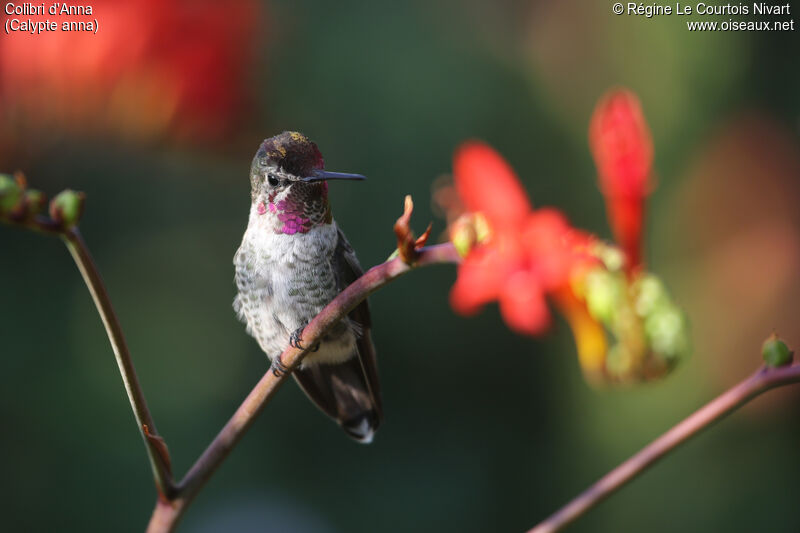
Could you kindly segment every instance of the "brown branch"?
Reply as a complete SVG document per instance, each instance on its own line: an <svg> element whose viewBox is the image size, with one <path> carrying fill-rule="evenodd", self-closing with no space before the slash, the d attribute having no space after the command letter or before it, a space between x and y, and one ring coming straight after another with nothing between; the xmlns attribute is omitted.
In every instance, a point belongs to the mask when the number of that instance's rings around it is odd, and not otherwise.
<svg viewBox="0 0 800 533"><path fill-rule="evenodd" d="M119 369L138 427L146 448L160 498L168 499L174 496L175 487L170 468L170 461L164 441L158 435L143 393L118 319L97 268L77 228L73 227L60 233L82 275L104 325L118 365Z"/></svg>
<svg viewBox="0 0 800 533"><path fill-rule="evenodd" d="M143 393L119 322L100 274L75 224L82 210L83 194L69 192L80 200L80 205L72 215L71 223L63 219L62 206L57 204L58 197L51 203L50 218L39 213L28 217L25 213L24 199L11 213L0 213L0 221L21 228L62 238L80 271L103 323L115 356L127 395L141 436L147 452L159 498L167 500L175 495L175 485L171 474L170 459L165 442L157 433ZM25 190L25 180L18 177L17 181L21 188Z"/></svg>
<svg viewBox="0 0 800 533"><path fill-rule="evenodd" d="M559 531L580 517L603 500L644 471L662 457L690 438L761 394L773 388L800 382L800 363L789 366L774 368L764 367L716 398L672 428L636 454L625 461L551 516L532 529L527 533L547 533Z"/></svg>
<svg viewBox="0 0 800 533"><path fill-rule="evenodd" d="M280 363L290 371L284 372L278 369L275 362L262 378L178 485L175 498L168 502L158 502L148 527L148 533L172 531L194 497L224 460L291 372L302 360L311 346L333 326L372 293L411 270L418 267L436 264L460 262L460 257L452 244L448 243L418 249L412 266L397 257L370 269L335 298L305 327L302 336L306 349L287 347L280 357Z"/></svg>

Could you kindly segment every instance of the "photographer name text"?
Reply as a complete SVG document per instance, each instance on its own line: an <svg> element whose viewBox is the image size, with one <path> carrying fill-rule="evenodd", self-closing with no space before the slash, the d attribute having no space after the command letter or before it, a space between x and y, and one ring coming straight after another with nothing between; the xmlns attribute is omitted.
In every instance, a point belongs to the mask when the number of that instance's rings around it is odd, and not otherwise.
<svg viewBox="0 0 800 533"><path fill-rule="evenodd" d="M624 5L624 14L629 15L643 16L650 18L663 15L733 15L759 15L768 16L791 15L791 7L789 3L778 5L766 3L739 4L710 4L701 2L694 4L684 4L679 2L674 5L670 4L629 2ZM623 6L622 2L614 5L616 14L622 14L618 6Z"/></svg>

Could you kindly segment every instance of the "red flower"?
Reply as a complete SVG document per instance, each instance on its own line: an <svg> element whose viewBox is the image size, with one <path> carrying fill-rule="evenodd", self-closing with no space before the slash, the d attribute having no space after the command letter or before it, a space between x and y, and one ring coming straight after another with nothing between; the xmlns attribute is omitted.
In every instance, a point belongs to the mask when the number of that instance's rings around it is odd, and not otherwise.
<svg viewBox="0 0 800 533"><path fill-rule="evenodd" d="M455 310L463 314L472 314L480 310L482 305L495 300L499 302L502 315L509 326L518 332L535 335L543 332L549 324L550 316L546 301L547 296L567 284L574 269L588 259L585 250L590 239L570 227L565 217L555 209L533 210L522 186L511 168L499 154L486 144L474 141L463 144L457 151L454 160L454 177L456 189L463 204L469 212L482 215L489 228L489 236L472 248L459 268L457 280L451 291L451 303Z"/></svg>
<svg viewBox="0 0 800 533"><path fill-rule="evenodd" d="M641 245L645 200L650 191L650 178L653 159L653 146L650 131L644 118L640 103L636 95L625 89L615 89L603 96L595 108L590 124L589 133L590 146L597 166L601 191L605 197L608 216L614 236L626 256L627 262L626 268L629 274L642 268Z"/></svg>
<svg viewBox="0 0 800 533"><path fill-rule="evenodd" d="M590 125L590 143L597 164L601 189L606 199L610 223L619 246L610 245L571 227L561 212L548 208L534 210L512 169L495 150L480 142L467 142L454 154L454 185L437 188L434 199L447 213L450 239L464 259L451 292L451 304L458 313L472 314L488 302L497 301L504 320L515 331L533 335L543 332L550 320L549 302L555 305L570 325L575 339L579 360L587 380L596 383L639 381L665 375L688 349L686 322L680 309L673 304L658 277L645 271L640 257L644 204L649 191L653 154L652 141L637 98L626 90L617 90L602 98L595 111Z"/></svg>
<svg viewBox="0 0 800 533"><path fill-rule="evenodd" d="M511 167L496 151L486 144L476 141L463 143L454 158L454 172L456 189L467 211L483 213L495 227L512 228L520 228L525 218L530 212L532 207L523 188Z"/></svg>

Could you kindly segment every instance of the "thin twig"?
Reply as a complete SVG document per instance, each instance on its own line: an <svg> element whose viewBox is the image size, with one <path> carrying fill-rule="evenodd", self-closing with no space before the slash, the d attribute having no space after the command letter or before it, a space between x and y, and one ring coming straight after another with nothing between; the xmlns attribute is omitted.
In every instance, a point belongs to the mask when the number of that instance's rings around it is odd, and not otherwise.
<svg viewBox="0 0 800 533"><path fill-rule="evenodd" d="M62 225L43 215L38 215L29 220L25 220L3 219L2 222L11 226L49 235L65 237L65 233L70 230L65 230Z"/></svg>
<svg viewBox="0 0 800 533"><path fill-rule="evenodd" d="M800 363L790 366L775 368L762 368L746 379L716 398L672 428L636 454L625 461L551 516L532 529L527 533L549 533L559 531L577 519L679 445L764 392L773 388L800 382Z"/></svg>
<svg viewBox="0 0 800 533"><path fill-rule="evenodd" d="M417 267L436 264L460 262L460 257L452 244L446 243L419 249L413 265L408 264L398 257L372 268L348 287L324 308L305 328L302 334L304 349L289 347L280 355L280 362L291 371L283 372L268 370L227 423L188 472L177 488L177 497L168 502L158 502L148 527L148 533L158 533L172 531L192 500L248 429L258 414L269 401L294 368L298 365L309 350L327 331L372 293L404 274Z"/></svg>
<svg viewBox="0 0 800 533"><path fill-rule="evenodd" d="M170 469L169 457L162 439L158 435L143 393L118 319L98 270L77 228L62 231L61 235L83 277L107 332L138 427L147 451L157 489L161 498L169 499L175 495L175 488Z"/></svg>
<svg viewBox="0 0 800 533"><path fill-rule="evenodd" d="M176 488L172 476L169 456L166 445L158 434L137 377L131 357L119 322L102 279L77 226L67 227L52 218L40 215L27 219L6 218L1 221L13 226L62 238L74 260L88 288L103 323L118 365L125 389L129 399L140 434L144 442L160 499L167 500L174 497Z"/></svg>

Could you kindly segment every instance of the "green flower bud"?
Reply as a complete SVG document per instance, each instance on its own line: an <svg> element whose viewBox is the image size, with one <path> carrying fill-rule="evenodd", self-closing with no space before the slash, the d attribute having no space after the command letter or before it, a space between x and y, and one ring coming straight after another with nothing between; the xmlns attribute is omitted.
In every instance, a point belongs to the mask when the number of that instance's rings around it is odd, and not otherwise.
<svg viewBox="0 0 800 533"><path fill-rule="evenodd" d="M609 271L613 272L617 272L621 271L625 263L625 257L623 253L618 247L599 241L592 247L591 253L600 260Z"/></svg>
<svg viewBox="0 0 800 533"><path fill-rule="evenodd" d="M777 367L789 365L793 359L793 352L789 350L786 344L773 333L764 343L762 347L762 356L767 366L772 367Z"/></svg>
<svg viewBox="0 0 800 533"><path fill-rule="evenodd" d="M658 307L651 313L644 318L644 329L651 348L656 356L663 360L674 360L683 357L688 353L690 344L689 335L689 330L686 318L682 311L674 305L668 304Z"/></svg>
<svg viewBox="0 0 800 533"><path fill-rule="evenodd" d="M24 192L25 218L32 218L39 214L43 211L47 201L46 195L42 191L31 189L29 189Z"/></svg>
<svg viewBox="0 0 800 533"><path fill-rule="evenodd" d="M636 295L636 312L641 316L646 316L656 311L659 307L663 307L669 305L669 297L666 288L660 279L656 276L652 274L644 274L635 283L634 288Z"/></svg>
<svg viewBox="0 0 800 533"><path fill-rule="evenodd" d="M9 213L17 204L20 198L22 191L12 176L0 174L0 216Z"/></svg>
<svg viewBox="0 0 800 533"><path fill-rule="evenodd" d="M584 295L588 310L591 316L608 327L612 325L623 298L624 285L622 280L619 276L600 267L592 270L586 274L584 281Z"/></svg>
<svg viewBox="0 0 800 533"><path fill-rule="evenodd" d="M466 257L472 249L476 242L476 236L473 228L463 224L461 227L456 227L452 233L452 242L457 251L462 258Z"/></svg>
<svg viewBox="0 0 800 533"><path fill-rule="evenodd" d="M67 229L77 224L82 214L86 195L82 192L78 192L70 190L65 190L58 194L50 203L50 207L49 212L52 219Z"/></svg>

